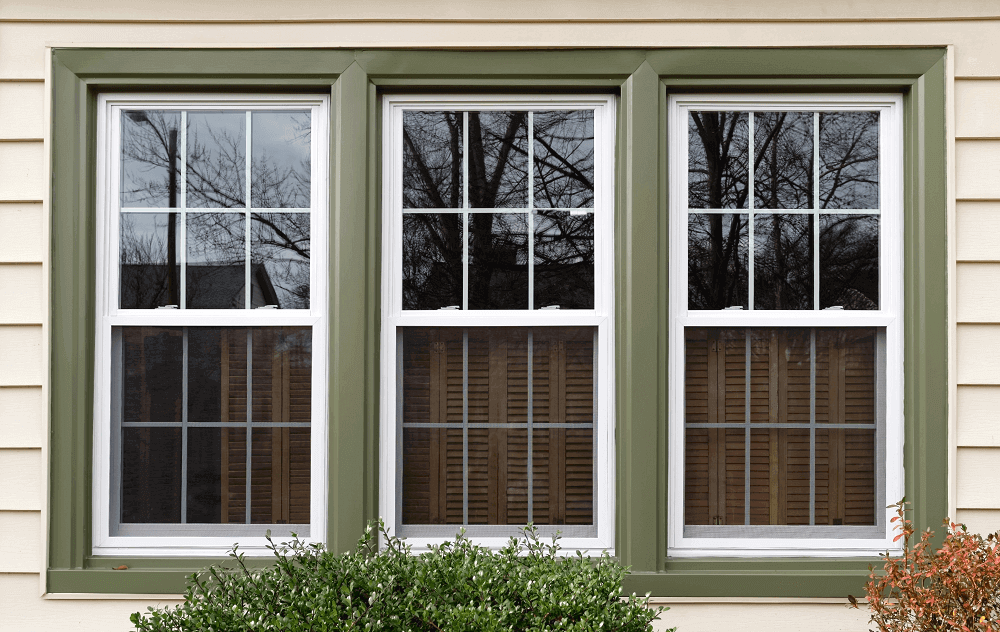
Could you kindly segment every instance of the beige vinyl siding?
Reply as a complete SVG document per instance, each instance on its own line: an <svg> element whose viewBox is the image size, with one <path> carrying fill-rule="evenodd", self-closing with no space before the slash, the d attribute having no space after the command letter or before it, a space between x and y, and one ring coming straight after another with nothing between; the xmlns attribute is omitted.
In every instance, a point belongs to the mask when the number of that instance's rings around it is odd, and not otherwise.
<svg viewBox="0 0 1000 632"><path fill-rule="evenodd" d="M954 157L955 238L956 364L949 369L956 388L957 460L951 467L956 478L958 518L979 532L1000 528L1000 304L1000 80L1000 19L949 19L1000 16L995 0L964 0L951 3L905 0L856 0L820 5L792 0L765 0L749 5L722 0L628 0L616 4L598 0L512 0L501 5L489 0L383 0L330 3L323 0L289 0L276 24L272 5L235 0L138 3L127 0L38 0L34 2L0 3L0 293L0 534L0 619L13 630L128 630L128 614L157 600L41 599L39 572L43 565L44 454L41 449L47 426L42 388L48 368L44 357L45 283L48 238L43 205L47 193L45 161L46 46L237 47L280 46L469 47L648 46L861 46L880 45L953 46ZM793 630L810 620L816 630L867 630L865 613L832 603L793 603L677 603L659 626L678 625L683 632L731 628Z"/></svg>

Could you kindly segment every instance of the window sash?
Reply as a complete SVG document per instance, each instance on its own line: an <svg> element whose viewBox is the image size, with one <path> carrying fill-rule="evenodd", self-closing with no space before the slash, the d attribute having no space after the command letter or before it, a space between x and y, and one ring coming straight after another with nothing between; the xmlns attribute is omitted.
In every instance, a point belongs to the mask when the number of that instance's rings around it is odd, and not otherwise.
<svg viewBox="0 0 1000 632"><path fill-rule="evenodd" d="M685 328L693 327L746 328L783 327L876 327L885 328L885 367L902 367L902 118L901 98L895 95L689 95L668 97L668 168L670 223L670 280L669 374L668 547L673 557L775 555L779 556L810 555L815 556L876 555L894 547L888 530L888 513L876 516L880 530L817 525L803 527L714 525L702 528L684 524L685 438L684 374ZM752 310L717 310L688 310L687 230L689 213L754 213L751 209L688 209L688 111L747 111L756 112L797 111L818 112L835 110L881 111L879 135L880 203L879 267L880 295L879 310L861 311L812 309L808 310ZM884 423L879 432L884 438L878 445L884 484L875 495L899 499L903 494L902 450L902 370L894 370L881 376L885 383ZM785 213L784 209L766 209L764 213ZM815 209L798 212L817 213Z"/></svg>
<svg viewBox="0 0 1000 632"><path fill-rule="evenodd" d="M93 553L102 555L193 556L224 554L238 536L241 549L252 555L269 555L263 533L269 525L120 524L119 519L120 487L120 469L121 425L112 421L115 361L112 328L129 326L206 327L267 327L304 326L312 328L312 365L311 382L309 534L304 541L322 542L326 533L327 333L326 320L327 252L326 246L328 193L329 101L328 96L192 94L161 95L103 94L98 97L97 210L97 324L95 362L93 516ZM241 111L310 110L311 123L310 209L259 209L270 213L310 212L310 309L119 309L119 246L121 213L134 211L121 205L121 111L129 109L160 110L234 110ZM247 207L222 211L248 214L259 210L249 206L250 189L246 187ZM173 209L137 209L143 213L183 212L181 207ZM182 185L179 198L185 194L187 187ZM209 209L189 209L193 212L213 211Z"/></svg>
<svg viewBox="0 0 1000 632"><path fill-rule="evenodd" d="M381 437L394 439L380 444L380 493L379 512L392 532L399 533L402 526L402 422L397 417L402 394L401 367L397 360L400 327L544 327L589 326L597 328L595 380L599 390L595 409L596 425L593 440L595 444L594 478L595 482L594 534L561 525L556 528L565 534L564 547L596 552L613 548L613 403L612 399L613 367L612 315L613 295L613 230L614 98L595 96L565 96L556 97L391 95L383 98L383 227L381 368ZM594 310L569 310L404 310L402 304L402 219L405 212L450 212L446 209L404 209L402 203L402 123L404 110L433 111L532 111L561 109L594 109L594 208L565 210L586 212L594 217ZM500 547L509 536L521 533L518 527L498 525L467 525L467 533L486 546ZM439 542L441 536L453 536L460 525L420 525L416 532L406 526L408 541L418 547ZM533 193L529 187L529 209L452 209L467 216L475 212L530 213Z"/></svg>

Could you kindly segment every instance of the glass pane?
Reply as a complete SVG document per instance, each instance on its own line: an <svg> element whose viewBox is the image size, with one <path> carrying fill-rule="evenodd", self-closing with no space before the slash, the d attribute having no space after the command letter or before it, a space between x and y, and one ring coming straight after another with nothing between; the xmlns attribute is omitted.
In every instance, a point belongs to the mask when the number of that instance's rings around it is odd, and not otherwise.
<svg viewBox="0 0 1000 632"><path fill-rule="evenodd" d="M754 112L755 174L755 208L792 209L813 208L813 158L814 114L810 112Z"/></svg>
<svg viewBox="0 0 1000 632"><path fill-rule="evenodd" d="M403 111L403 208L463 208L462 178L463 112L431 112Z"/></svg>
<svg viewBox="0 0 1000 632"><path fill-rule="evenodd" d="M187 514L186 519L188 523L211 523L216 524L222 522L222 428L202 428L188 428L187 469Z"/></svg>
<svg viewBox="0 0 1000 632"><path fill-rule="evenodd" d="M251 198L251 205L256 208L310 208L311 166L311 154L310 150L311 130L310 111L257 112L251 114L252 119Z"/></svg>
<svg viewBox="0 0 1000 632"><path fill-rule="evenodd" d="M469 142L468 150L469 208L527 208L528 171L527 156L527 112L487 112L469 112L469 122L468 126Z"/></svg>
<svg viewBox="0 0 1000 632"><path fill-rule="evenodd" d="M748 309L748 216L744 214L692 214L688 218L688 309L723 309L737 306Z"/></svg>
<svg viewBox="0 0 1000 632"><path fill-rule="evenodd" d="M815 523L834 525L872 525L876 524L876 501L876 452L875 430L823 428L816 431L816 494Z"/></svg>
<svg viewBox="0 0 1000 632"><path fill-rule="evenodd" d="M187 194L186 203L188 208L230 208L245 207L246 167L246 112L189 112L187 119Z"/></svg>
<svg viewBox="0 0 1000 632"><path fill-rule="evenodd" d="M820 220L820 308L838 307L853 310L878 310L879 304L879 215L821 214Z"/></svg>
<svg viewBox="0 0 1000 632"><path fill-rule="evenodd" d="M885 331L873 328L685 328L685 524L711 525L874 524L876 395L877 339ZM751 425L748 453L744 428L716 426L722 423ZM744 475L749 457L749 519L747 523L747 491ZM817 503L811 517L809 503L812 488ZM862 424L868 428L843 428L847 425Z"/></svg>
<svg viewBox="0 0 1000 632"><path fill-rule="evenodd" d="M310 215L306 213L252 213L251 218L251 278L252 282L251 307L255 308L265 305L273 305L282 309L308 309L310 304Z"/></svg>
<svg viewBox="0 0 1000 632"><path fill-rule="evenodd" d="M469 258L468 309L528 309L528 213L474 213L469 215Z"/></svg>
<svg viewBox="0 0 1000 632"><path fill-rule="evenodd" d="M401 329L402 373L402 502L404 524L525 524L593 524L595 387L595 327L479 328L409 327Z"/></svg>
<svg viewBox="0 0 1000 632"><path fill-rule="evenodd" d="M187 329L187 356L188 422L208 422L231 421L230 414L223 415L223 410L229 411L233 374L240 371L232 366L230 345L237 335L237 330L208 327L192 327ZM245 412L245 342L243 348L243 363L242 388L244 399L243 408Z"/></svg>
<svg viewBox="0 0 1000 632"><path fill-rule="evenodd" d="M441 214L435 213L406 213L403 217L403 273L402 278L403 306L406 310L453 308L458 309L462 308L463 266L463 247L464 231L462 214L456 213Z"/></svg>
<svg viewBox="0 0 1000 632"><path fill-rule="evenodd" d="M246 248L245 215L240 213L188 213L187 218L187 266L186 281L187 307L194 309L243 309L245 304L246 271L245 264Z"/></svg>
<svg viewBox="0 0 1000 632"><path fill-rule="evenodd" d="M534 305L535 309L554 306L564 309L594 309L594 217L592 213L574 215L566 211L537 211L534 216Z"/></svg>
<svg viewBox="0 0 1000 632"><path fill-rule="evenodd" d="M181 120L181 112L175 111L134 110L122 112L121 125L121 207L152 208L174 208L180 205L178 184L180 179L180 161L179 154L181 143L178 132Z"/></svg>
<svg viewBox="0 0 1000 632"><path fill-rule="evenodd" d="M180 523L182 443L180 427L127 427L122 429L122 459L121 522L126 523Z"/></svg>
<svg viewBox="0 0 1000 632"><path fill-rule="evenodd" d="M309 423L311 415L311 327L270 327L252 329L252 379L253 403L252 422L286 422Z"/></svg>
<svg viewBox="0 0 1000 632"><path fill-rule="evenodd" d="M120 244L119 249L120 271L120 308L125 309L151 309L168 305L180 306L180 213L121 213L120 218Z"/></svg>
<svg viewBox="0 0 1000 632"><path fill-rule="evenodd" d="M251 435L251 524L308 524L310 495L309 484L310 457L307 428L274 427L253 428Z"/></svg>
<svg viewBox="0 0 1000 632"><path fill-rule="evenodd" d="M748 116L746 112L691 112L689 119L688 142L688 203L690 208L733 209L747 208L749 143L748 136Z"/></svg>
<svg viewBox="0 0 1000 632"><path fill-rule="evenodd" d="M858 328L854 329L816 329L816 422L836 424L876 424L876 392L878 387L876 375L877 357L877 330L873 328Z"/></svg>
<svg viewBox="0 0 1000 632"><path fill-rule="evenodd" d="M573 111L542 111L533 113L534 191L534 207L539 208L593 208L594 201L594 110L577 110Z"/></svg>
<svg viewBox="0 0 1000 632"><path fill-rule="evenodd" d="M879 112L825 112L820 114L820 139L819 143L820 171L820 206L825 209L879 209Z"/></svg>
<svg viewBox="0 0 1000 632"><path fill-rule="evenodd" d="M777 214L755 214L754 219L754 309L767 310L813 310L813 235L814 215Z"/></svg>
<svg viewBox="0 0 1000 632"><path fill-rule="evenodd" d="M745 525L745 430L741 428L687 428L685 434L685 525Z"/></svg>
<svg viewBox="0 0 1000 632"><path fill-rule="evenodd" d="M122 327L115 330L121 333L122 422L182 423L183 332L181 328L147 327Z"/></svg>
<svg viewBox="0 0 1000 632"><path fill-rule="evenodd" d="M220 522L227 524L244 524L248 523L246 510L247 486L247 471L246 467L247 451L246 430L241 428L220 428L220 450L221 464L219 468L220 474Z"/></svg>

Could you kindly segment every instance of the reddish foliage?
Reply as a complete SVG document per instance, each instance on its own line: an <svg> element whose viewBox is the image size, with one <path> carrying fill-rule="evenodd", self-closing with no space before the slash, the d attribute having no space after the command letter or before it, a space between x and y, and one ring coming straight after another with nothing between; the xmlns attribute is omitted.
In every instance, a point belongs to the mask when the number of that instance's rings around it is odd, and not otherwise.
<svg viewBox="0 0 1000 632"><path fill-rule="evenodd" d="M898 515L892 519L899 533L893 541L904 540L902 557L891 557L886 553L883 573L873 568L866 588L873 621L881 632L913 632L929 630L947 630L977 632L1000 632L1000 531L985 538L967 531L965 526L944 520L947 535L941 547L935 551L930 540L934 533L929 529L920 534L919 541L913 543L915 530L912 522L905 517L905 499L893 505Z"/></svg>

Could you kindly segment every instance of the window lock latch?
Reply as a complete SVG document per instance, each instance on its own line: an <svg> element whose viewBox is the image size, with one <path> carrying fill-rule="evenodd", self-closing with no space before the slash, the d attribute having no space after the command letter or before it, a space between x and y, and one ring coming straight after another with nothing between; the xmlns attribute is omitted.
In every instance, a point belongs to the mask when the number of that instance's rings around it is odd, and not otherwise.
<svg viewBox="0 0 1000 632"><path fill-rule="evenodd" d="M170 305L165 305L159 306L155 309L179 309L179 306L175 304L168 304Z"/></svg>

